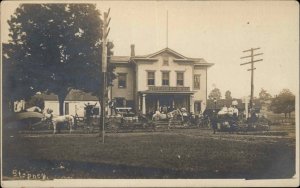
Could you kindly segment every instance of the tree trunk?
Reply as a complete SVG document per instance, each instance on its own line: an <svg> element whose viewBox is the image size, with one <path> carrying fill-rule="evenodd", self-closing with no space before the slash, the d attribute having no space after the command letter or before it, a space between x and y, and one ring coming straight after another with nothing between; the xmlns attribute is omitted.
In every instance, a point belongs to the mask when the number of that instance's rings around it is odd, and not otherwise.
<svg viewBox="0 0 300 188"><path fill-rule="evenodd" d="M67 91L66 93L64 93L58 94L59 106L59 115L64 115L64 101L68 93Z"/></svg>
<svg viewBox="0 0 300 188"><path fill-rule="evenodd" d="M99 134L100 132L99 136L102 137L103 135L103 125L102 124L104 116L102 115L104 115L103 112L103 106L105 105L102 104L102 100L99 96L98 100L99 98L100 110L100 114L99 129Z"/></svg>
<svg viewBox="0 0 300 188"><path fill-rule="evenodd" d="M7 99L3 97L2 104L2 111L3 119L7 119L6 118L11 116L13 114L14 110L14 105L13 107L14 101L10 99Z"/></svg>

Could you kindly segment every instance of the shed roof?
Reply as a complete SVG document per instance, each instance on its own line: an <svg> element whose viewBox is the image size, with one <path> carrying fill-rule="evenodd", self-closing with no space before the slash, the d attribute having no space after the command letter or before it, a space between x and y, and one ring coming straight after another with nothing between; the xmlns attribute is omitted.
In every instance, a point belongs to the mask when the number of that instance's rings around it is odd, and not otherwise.
<svg viewBox="0 0 300 188"><path fill-rule="evenodd" d="M80 90L78 90L72 89L66 97L65 101L98 101L98 98L90 93L84 92ZM47 101L58 101L58 96L52 93L50 94L41 94L44 100Z"/></svg>
<svg viewBox="0 0 300 188"><path fill-rule="evenodd" d="M44 100L47 101L57 101L58 99L57 95L53 94L54 93L48 94L42 93L41 95Z"/></svg>
<svg viewBox="0 0 300 188"><path fill-rule="evenodd" d="M98 99L95 95L94 97L91 93L84 92L80 90L71 90L67 96L65 100L68 101L98 101Z"/></svg>

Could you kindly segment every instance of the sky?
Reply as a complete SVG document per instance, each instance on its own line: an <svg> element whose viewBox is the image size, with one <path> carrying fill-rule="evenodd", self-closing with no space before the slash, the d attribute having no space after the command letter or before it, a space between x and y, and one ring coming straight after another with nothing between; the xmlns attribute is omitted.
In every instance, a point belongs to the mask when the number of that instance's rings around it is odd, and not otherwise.
<svg viewBox="0 0 300 188"><path fill-rule="evenodd" d="M187 57L202 58L215 65L208 69L208 93L215 87L220 88L223 98L226 90L230 90L233 97L239 98L250 95L250 76L249 65L240 66L249 60L240 58L251 54L242 52L251 48L261 48L254 53L264 53L254 59L263 59L263 61L255 63L254 80L254 93L256 97L262 88L266 89L270 94L275 95L285 88L289 89L295 94L299 94L299 5L294 1L180 1L84 1L96 4L101 13L111 7L110 16L111 17L109 39L114 42L114 55L130 56L130 44L135 44L135 55L143 55L153 53L168 47ZM1 42L8 42L8 26L7 21L13 13L20 2L16 1L1 3ZM168 25L167 22L167 11L168 13Z"/></svg>

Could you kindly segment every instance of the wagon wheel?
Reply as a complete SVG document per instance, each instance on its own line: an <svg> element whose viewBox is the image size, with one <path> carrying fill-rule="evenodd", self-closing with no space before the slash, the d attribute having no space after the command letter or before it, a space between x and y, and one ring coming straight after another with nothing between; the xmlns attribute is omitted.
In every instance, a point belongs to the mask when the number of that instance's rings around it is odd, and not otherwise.
<svg viewBox="0 0 300 188"><path fill-rule="evenodd" d="M111 121L108 123L107 124L107 129L111 131L113 133L118 133L118 128L119 130L120 126L117 122Z"/></svg>
<svg viewBox="0 0 300 188"><path fill-rule="evenodd" d="M114 126L111 128L111 132L114 133L118 133L118 127L116 126Z"/></svg>
<svg viewBox="0 0 300 188"><path fill-rule="evenodd" d="M132 132L136 129L136 125L133 123L131 124L127 124L127 127L128 125L131 132Z"/></svg>
<svg viewBox="0 0 300 188"><path fill-rule="evenodd" d="M113 127L113 131L116 133L120 132L122 126L120 122L117 122L113 124L114 126Z"/></svg>
<svg viewBox="0 0 300 188"><path fill-rule="evenodd" d="M148 124L147 122L148 126L150 126L153 132L157 131L156 130L156 124L153 122L148 122Z"/></svg>

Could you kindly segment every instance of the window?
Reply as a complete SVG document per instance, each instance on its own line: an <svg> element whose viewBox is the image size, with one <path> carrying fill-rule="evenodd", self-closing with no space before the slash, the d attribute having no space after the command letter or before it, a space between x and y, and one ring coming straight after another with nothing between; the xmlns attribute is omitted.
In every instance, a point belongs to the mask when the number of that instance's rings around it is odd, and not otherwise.
<svg viewBox="0 0 300 188"><path fill-rule="evenodd" d="M130 108L134 109L134 101L132 100L126 100L126 106L128 107L132 107Z"/></svg>
<svg viewBox="0 0 300 188"><path fill-rule="evenodd" d="M126 78L127 74L125 73L119 73L118 76L118 87L121 88L126 88Z"/></svg>
<svg viewBox="0 0 300 188"><path fill-rule="evenodd" d="M184 73L182 72L177 72L177 86L183 86L184 84Z"/></svg>
<svg viewBox="0 0 300 188"><path fill-rule="evenodd" d="M167 57L163 57L163 64L164 66L168 66L169 64L169 58Z"/></svg>
<svg viewBox="0 0 300 188"><path fill-rule="evenodd" d="M169 86L169 72L162 72L162 85L165 86Z"/></svg>
<svg viewBox="0 0 300 188"><path fill-rule="evenodd" d="M150 72L149 70L148 75L148 80L147 81L148 85L152 86L155 85L155 72L150 71L152 72Z"/></svg>
<svg viewBox="0 0 300 188"><path fill-rule="evenodd" d="M69 115L69 103L66 102L65 105L65 115Z"/></svg>
<svg viewBox="0 0 300 188"><path fill-rule="evenodd" d="M124 107L125 106L124 102L125 104L125 99L123 98L115 98L116 100L116 105L114 106L119 107Z"/></svg>
<svg viewBox="0 0 300 188"><path fill-rule="evenodd" d="M198 114L201 112L202 114L201 107L201 101L196 101L194 104L194 111L197 115Z"/></svg>
<svg viewBox="0 0 300 188"><path fill-rule="evenodd" d="M200 75L194 75L194 89L200 89Z"/></svg>

